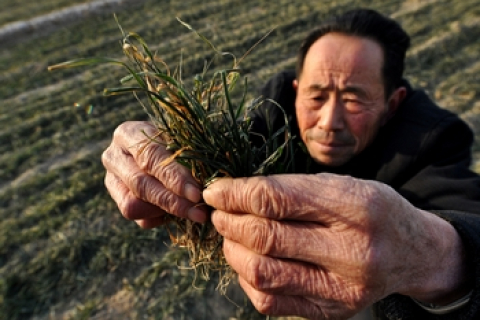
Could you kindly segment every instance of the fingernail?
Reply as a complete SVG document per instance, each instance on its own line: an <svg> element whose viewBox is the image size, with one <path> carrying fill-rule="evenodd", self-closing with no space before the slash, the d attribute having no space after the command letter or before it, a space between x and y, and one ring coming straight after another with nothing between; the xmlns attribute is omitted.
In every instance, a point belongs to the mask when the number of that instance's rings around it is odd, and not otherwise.
<svg viewBox="0 0 480 320"><path fill-rule="evenodd" d="M216 187L209 186L202 191L202 196L203 200L207 203L210 201L214 200L215 196L215 189Z"/></svg>
<svg viewBox="0 0 480 320"><path fill-rule="evenodd" d="M189 209L187 213L188 219L189 219L195 222L202 223L206 222L207 218L207 213L197 207L193 207Z"/></svg>
<svg viewBox="0 0 480 320"><path fill-rule="evenodd" d="M189 200L192 202L196 203L200 201L201 197L201 192L198 187L194 186L193 184L187 183L184 188L184 196Z"/></svg>

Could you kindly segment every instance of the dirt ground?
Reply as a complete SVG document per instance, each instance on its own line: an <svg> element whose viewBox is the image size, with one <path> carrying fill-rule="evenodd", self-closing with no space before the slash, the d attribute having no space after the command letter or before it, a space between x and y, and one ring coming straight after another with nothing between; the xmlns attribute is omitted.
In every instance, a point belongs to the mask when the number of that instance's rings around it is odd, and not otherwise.
<svg viewBox="0 0 480 320"><path fill-rule="evenodd" d="M139 230L123 219L103 186L104 171L100 161L100 153L106 146L116 125L129 119L143 119L144 115L136 100L105 99L101 93L103 88L118 84L118 73L106 68L54 74L46 72L47 65L83 56L120 54L118 28L111 15L116 11L128 28L146 35L153 42L159 54L176 62L183 48L194 56L186 63L193 70L201 69L208 52L193 35L176 29L176 14L189 21L229 50L242 53L275 25L279 29L247 59L246 69L253 88L277 71L294 66L296 49L305 29L311 29L323 14L355 6L370 6L392 16L403 24L412 37L412 47L407 56L407 77L415 87L422 88L442 106L457 113L468 122L475 134L473 169L480 173L480 64L478 60L480 32L480 1L418 0L347 1L287 0L272 1L236 0L201 1L103 0L69 5L58 10L0 26L0 219L0 320L155 319L203 320L207 319L252 320L263 319L246 302L240 289L232 287L230 297L238 307L211 289L199 292L191 291L192 275L177 269L177 262L184 261L165 248L169 238L157 230L150 232ZM32 10L34 1L12 1L10 5ZM367 310L351 320L372 320ZM92 114L86 114L82 108L90 104L94 105ZM193 59L202 60L198 67Z"/></svg>

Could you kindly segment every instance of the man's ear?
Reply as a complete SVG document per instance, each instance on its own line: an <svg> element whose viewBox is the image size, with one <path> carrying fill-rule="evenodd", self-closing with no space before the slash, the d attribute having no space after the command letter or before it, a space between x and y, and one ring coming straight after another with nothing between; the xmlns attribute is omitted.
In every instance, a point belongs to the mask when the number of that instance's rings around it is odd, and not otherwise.
<svg viewBox="0 0 480 320"><path fill-rule="evenodd" d="M298 80L296 79L294 79L292 83L293 89L294 87L295 92L297 92L298 88Z"/></svg>
<svg viewBox="0 0 480 320"><path fill-rule="evenodd" d="M395 114L397 112L398 108L405 97L407 93L407 89L404 87L399 87L392 93L387 103L387 112L383 122L382 125L386 124Z"/></svg>

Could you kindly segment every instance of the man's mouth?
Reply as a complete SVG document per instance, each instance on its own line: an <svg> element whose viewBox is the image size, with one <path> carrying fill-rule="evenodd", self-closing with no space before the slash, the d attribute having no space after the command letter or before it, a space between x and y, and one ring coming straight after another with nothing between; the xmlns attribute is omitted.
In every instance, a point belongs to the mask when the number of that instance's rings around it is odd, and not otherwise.
<svg viewBox="0 0 480 320"><path fill-rule="evenodd" d="M324 153L337 153L341 151L343 149L350 146L352 145L349 143L340 142L332 141L324 141L312 140L320 151Z"/></svg>
<svg viewBox="0 0 480 320"><path fill-rule="evenodd" d="M336 141L331 142L317 141L317 143L318 143L325 146L332 147L343 147L349 145L343 142L334 142Z"/></svg>

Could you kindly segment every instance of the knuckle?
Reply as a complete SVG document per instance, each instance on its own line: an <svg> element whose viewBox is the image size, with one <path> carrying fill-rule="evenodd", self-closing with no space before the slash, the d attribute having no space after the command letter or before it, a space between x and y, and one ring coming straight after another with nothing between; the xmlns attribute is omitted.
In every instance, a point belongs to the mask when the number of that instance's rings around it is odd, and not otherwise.
<svg viewBox="0 0 480 320"><path fill-rule="evenodd" d="M166 189L163 190L159 191L152 195L151 198L154 204L155 204L165 211L171 214L181 217L187 217L187 206L177 195L170 191Z"/></svg>
<svg viewBox="0 0 480 320"><path fill-rule="evenodd" d="M367 183L361 188L357 188L360 193L358 199L359 199L360 207L364 213L366 219L372 219L376 221L380 221L387 217L382 213L391 211L391 207L395 205L396 202L395 199L390 196L389 189L386 185L382 185L375 183Z"/></svg>
<svg viewBox="0 0 480 320"><path fill-rule="evenodd" d="M275 315L276 313L276 301L275 296L263 293L256 297L252 302L255 307L261 314L268 315Z"/></svg>
<svg viewBox="0 0 480 320"><path fill-rule="evenodd" d="M256 219L252 219L247 225L246 229L251 236L247 237L251 242L251 248L256 252L263 255L270 255L275 253L277 233L276 235L276 222L271 220L265 219Z"/></svg>
<svg viewBox="0 0 480 320"><path fill-rule="evenodd" d="M157 166L156 170L154 170L155 175L162 181L170 186L176 190L181 188L186 182L186 178L185 173L181 172L176 165L178 163L174 162L165 166Z"/></svg>
<svg viewBox="0 0 480 320"><path fill-rule="evenodd" d="M155 200L158 204L161 207L169 212L174 213L178 212L179 206L176 196L172 193L166 190L162 192L159 192L154 196Z"/></svg>
<svg viewBox="0 0 480 320"><path fill-rule="evenodd" d="M139 149L138 153L137 164L141 170L145 171L146 172L152 172L155 167L157 163L157 155L158 149L152 142L148 141L143 144Z"/></svg>
<svg viewBox="0 0 480 320"><path fill-rule="evenodd" d="M235 239L234 236L239 234L237 230L239 229L235 230L234 224L230 223L229 215L222 212L218 210L214 210L211 214L211 220L214 225L214 226L218 233L229 238L230 239ZM231 248L229 245L227 250Z"/></svg>
<svg viewBox="0 0 480 320"><path fill-rule="evenodd" d="M126 198L122 200L118 204L119 209L123 217L128 220L134 220L138 218L137 216L138 216L137 210L134 209L138 206L137 205L138 199Z"/></svg>
<svg viewBox="0 0 480 320"><path fill-rule="evenodd" d="M378 198L378 191L379 191L376 185L368 183L367 183L361 188L355 188L360 191L361 191L361 196L365 201L367 204L374 203Z"/></svg>
<svg viewBox="0 0 480 320"><path fill-rule="evenodd" d="M123 122L123 123L116 127L113 133L113 140L115 140L126 135L127 129L132 123L133 122L127 121L127 122Z"/></svg>
<svg viewBox="0 0 480 320"><path fill-rule="evenodd" d="M107 172L104 177L104 185L107 189L107 191L111 194L110 190L110 186L112 183L112 178L108 172Z"/></svg>
<svg viewBox="0 0 480 320"><path fill-rule="evenodd" d="M352 303L353 308L356 309L360 309L362 308L369 303L372 294L370 293L372 292L374 288L369 287L365 285L359 285L351 294L349 298Z"/></svg>
<svg viewBox="0 0 480 320"><path fill-rule="evenodd" d="M108 147L102 152L101 159L102 163L104 167L109 167L107 166L111 163L112 157L112 147L111 145Z"/></svg>
<svg viewBox="0 0 480 320"><path fill-rule="evenodd" d="M137 161L140 169L150 174L169 186L180 186L184 183L186 171L181 169L175 160L167 164L162 164L162 162L172 155L170 152L165 150L162 146L152 142L147 142L142 148Z"/></svg>
<svg viewBox="0 0 480 320"><path fill-rule="evenodd" d="M129 179L129 185L135 196L149 203L151 203L159 207L169 213L179 216L185 216L187 211L186 204L173 192L166 188L155 185L155 180L148 175L140 171L131 175Z"/></svg>
<svg viewBox="0 0 480 320"><path fill-rule="evenodd" d="M350 178L352 181L350 189L356 191L356 198L360 200L365 206L374 205L378 205L379 200L382 198L382 194L387 191L391 188L384 184L376 181L372 181L358 180L351 177Z"/></svg>
<svg viewBox="0 0 480 320"><path fill-rule="evenodd" d="M146 193L148 189L148 176L142 172L134 172L129 176L128 180L128 184L130 187L132 192L138 197L142 199L146 199Z"/></svg>
<svg viewBox="0 0 480 320"><path fill-rule="evenodd" d="M260 177L257 183L252 187L250 191L250 195L247 199L254 199L250 202L252 207L251 210L257 213L263 217L269 217L276 216L273 214L281 208L278 202L279 187L275 185L271 179L264 177ZM272 190L275 190L275 194L272 194Z"/></svg>
<svg viewBox="0 0 480 320"><path fill-rule="evenodd" d="M119 183L114 175L108 172L107 173L104 178L104 185L107 190L107 191L110 196L115 202L118 205L120 199L118 199L119 197L117 196L118 192L117 193L118 185Z"/></svg>
<svg viewBox="0 0 480 320"><path fill-rule="evenodd" d="M261 258L255 257L250 257L246 263L247 267L247 271L245 279L251 286L257 290L261 291L269 288L269 284L267 280L266 275L269 273L264 269L269 267L265 265L265 264Z"/></svg>

